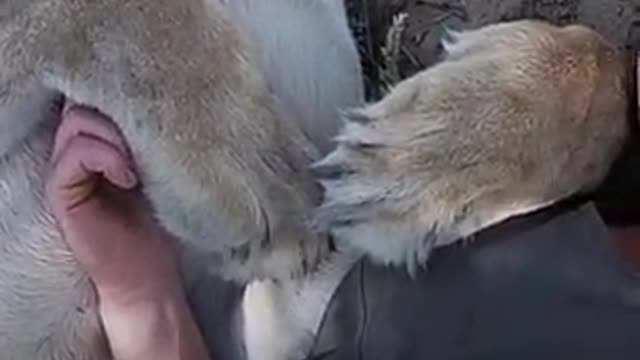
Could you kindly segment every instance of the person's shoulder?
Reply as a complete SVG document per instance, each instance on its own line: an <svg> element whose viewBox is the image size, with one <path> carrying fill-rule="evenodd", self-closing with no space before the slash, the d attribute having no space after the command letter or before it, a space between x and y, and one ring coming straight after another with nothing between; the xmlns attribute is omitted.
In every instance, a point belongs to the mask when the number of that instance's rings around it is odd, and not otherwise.
<svg viewBox="0 0 640 360"><path fill-rule="evenodd" d="M592 253L597 248L614 246L609 235L608 229L594 204L590 203L564 203L553 206L525 215L513 218L480 232L468 243L471 251L475 249L490 251L499 251L503 249L513 251L526 251L545 248L566 249L571 249L573 253L585 251ZM592 255L603 255L598 250Z"/></svg>
<svg viewBox="0 0 640 360"><path fill-rule="evenodd" d="M604 222L592 203L568 206L558 206L507 221L484 231L465 244L456 244L437 250L426 267L411 277L405 269L380 266L365 259L357 265L341 284L328 311L315 348L315 354L329 354L325 359L388 359L461 358L475 359L602 358L630 359L640 351L640 301L634 301L640 282L632 277L622 264ZM616 349L614 354L602 349Z"/></svg>

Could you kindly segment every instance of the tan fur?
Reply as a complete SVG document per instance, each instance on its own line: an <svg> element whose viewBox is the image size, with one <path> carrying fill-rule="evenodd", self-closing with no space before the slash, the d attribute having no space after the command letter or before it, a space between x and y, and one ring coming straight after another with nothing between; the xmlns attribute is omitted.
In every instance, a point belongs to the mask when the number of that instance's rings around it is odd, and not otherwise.
<svg viewBox="0 0 640 360"><path fill-rule="evenodd" d="M290 119L279 119L267 85L257 68L249 39L231 23L225 8L216 1L187 1L157 0L151 1L27 1L17 0L1 7L14 10L2 24L0 88L0 105L11 105L31 94L47 88L58 90L79 102L93 105L112 115L129 141L142 172L144 184L162 223L175 234L197 247L200 253L222 254L218 263L227 275L244 280L256 277L287 277L314 265L323 252L322 243L301 225L318 195L304 166L319 155ZM289 252L304 254L294 257L282 255Z"/></svg>
<svg viewBox="0 0 640 360"><path fill-rule="evenodd" d="M340 0L273 0L266 8L264 0L13 0L0 2L0 232L0 359L5 360L76 360L104 358L104 347L95 310L95 298L88 281L70 255L43 200L42 186L56 121L54 104L62 93L79 102L95 106L112 116L124 133L141 171L143 185L162 225L181 240L188 269L202 263L226 277L243 282L264 278L303 283L327 253L327 241L309 230L305 222L320 198L320 189L307 169L330 146L329 136L339 127L339 108L360 105L362 92L358 61ZM278 333L270 344L282 354L290 350L278 344Z"/></svg>
<svg viewBox="0 0 640 360"><path fill-rule="evenodd" d="M432 249L470 236L482 229L511 217L538 209L580 192L589 191L603 179L625 139L628 130L625 120L627 101L625 90L625 71L623 57L599 34L582 26L558 27L538 21L522 20L486 26L480 29L450 34L443 46L449 53L440 63L398 84L388 96L379 102L346 114L348 122L338 137L339 147L316 165L316 170L326 189L326 198L316 215L316 225L333 233L338 240L363 251L382 263L405 264L411 271L425 264Z"/></svg>

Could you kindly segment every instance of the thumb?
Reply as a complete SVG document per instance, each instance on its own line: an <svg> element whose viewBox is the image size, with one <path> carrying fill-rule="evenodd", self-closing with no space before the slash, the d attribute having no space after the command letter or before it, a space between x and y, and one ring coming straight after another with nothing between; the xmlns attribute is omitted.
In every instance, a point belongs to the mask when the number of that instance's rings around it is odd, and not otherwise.
<svg viewBox="0 0 640 360"><path fill-rule="evenodd" d="M137 177L129 166L125 156L115 146L87 135L77 135L68 141L66 148L62 149L53 167L46 187L47 195L56 211L64 213L71 211L91 197L96 189L97 182L101 177L105 178L114 185L123 189L131 189L137 185Z"/></svg>

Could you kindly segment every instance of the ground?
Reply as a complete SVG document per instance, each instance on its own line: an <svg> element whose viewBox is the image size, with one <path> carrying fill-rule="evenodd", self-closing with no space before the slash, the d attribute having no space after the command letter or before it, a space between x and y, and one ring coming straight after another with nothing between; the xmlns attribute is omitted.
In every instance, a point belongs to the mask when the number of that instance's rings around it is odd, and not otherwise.
<svg viewBox="0 0 640 360"><path fill-rule="evenodd" d="M594 28L619 47L640 49L640 0L345 0L352 28L359 44L366 81L367 95L370 101L380 98L391 84L437 62L441 52L439 40L445 27L460 30L474 28L494 22L525 18L543 19L558 24L580 23ZM640 223L640 143L634 142L614 168L610 177L593 196L609 223ZM395 16L407 13L400 42L390 42L386 40ZM393 55L385 57L385 53ZM394 61L386 61L391 57Z"/></svg>

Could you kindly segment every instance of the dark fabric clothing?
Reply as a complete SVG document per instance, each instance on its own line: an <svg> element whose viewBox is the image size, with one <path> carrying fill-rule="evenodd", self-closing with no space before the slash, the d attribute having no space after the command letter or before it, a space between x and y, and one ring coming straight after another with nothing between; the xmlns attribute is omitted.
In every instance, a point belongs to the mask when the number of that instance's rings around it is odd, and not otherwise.
<svg viewBox="0 0 640 360"><path fill-rule="evenodd" d="M412 280L403 269L392 269L375 266L365 260L359 263L343 282L327 312L325 323L311 358L327 360L355 360L362 359L407 360L420 359L493 360L640 359L640 281L622 262L604 224L592 205L556 214L546 212L514 220L479 234L472 244L451 246L438 251L432 258L428 271L421 272Z"/></svg>
<svg viewBox="0 0 640 360"><path fill-rule="evenodd" d="M437 250L431 258L428 268L411 278L404 269L378 266L365 259L357 263L339 286L327 311L309 359L320 360L495 360L640 359L640 280L626 267L594 206L590 204L568 209L549 209L539 213L512 220L481 233L470 243L453 245ZM238 323L234 317L240 302L241 289L221 281L218 285L196 288L191 292L196 312L208 316L199 320L214 360L241 360L241 350L237 337Z"/></svg>
<svg viewBox="0 0 640 360"><path fill-rule="evenodd" d="M187 293L191 308L209 351L211 360L245 360L244 350L242 345L241 330L240 307L242 302L243 288L235 283L210 276L204 270L200 275L191 281L192 286L187 289Z"/></svg>

